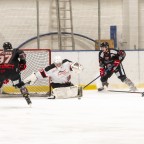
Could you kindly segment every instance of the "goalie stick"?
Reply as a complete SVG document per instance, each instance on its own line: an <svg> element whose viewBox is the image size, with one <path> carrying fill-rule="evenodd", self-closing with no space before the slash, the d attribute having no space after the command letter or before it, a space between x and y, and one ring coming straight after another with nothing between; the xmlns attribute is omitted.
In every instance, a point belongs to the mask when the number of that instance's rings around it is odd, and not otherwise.
<svg viewBox="0 0 144 144"><path fill-rule="evenodd" d="M134 91L136 92L126 91L114 90L107 90L110 92L115 92L126 93L130 93L141 94L142 96L143 98L144 96L144 92L140 92Z"/></svg>

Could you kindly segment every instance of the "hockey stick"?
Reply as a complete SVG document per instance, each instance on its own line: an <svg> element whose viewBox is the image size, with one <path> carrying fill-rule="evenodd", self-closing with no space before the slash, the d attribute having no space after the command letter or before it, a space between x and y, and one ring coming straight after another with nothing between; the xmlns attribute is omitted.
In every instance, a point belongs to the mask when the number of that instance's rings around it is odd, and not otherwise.
<svg viewBox="0 0 144 144"><path fill-rule="evenodd" d="M92 83L100 77L100 75L98 76L86 85L83 87L83 89L90 85ZM109 70L110 69L106 69L105 73L106 71L106 74Z"/></svg>
<svg viewBox="0 0 144 144"><path fill-rule="evenodd" d="M126 93L130 93L141 94L143 98L144 95L144 92L136 92L126 91L114 90L107 90L110 92L115 92Z"/></svg>
<svg viewBox="0 0 144 144"><path fill-rule="evenodd" d="M83 87L83 89L90 85L92 83L100 77L100 75L94 79L86 85Z"/></svg>

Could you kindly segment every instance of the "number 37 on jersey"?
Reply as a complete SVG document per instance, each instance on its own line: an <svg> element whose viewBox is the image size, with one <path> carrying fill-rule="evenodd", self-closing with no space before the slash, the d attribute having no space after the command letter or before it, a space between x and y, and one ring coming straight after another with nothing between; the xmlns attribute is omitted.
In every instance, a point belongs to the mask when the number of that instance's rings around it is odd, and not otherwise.
<svg viewBox="0 0 144 144"><path fill-rule="evenodd" d="M0 55L0 64L9 64L10 61L12 56L12 52L1 52Z"/></svg>

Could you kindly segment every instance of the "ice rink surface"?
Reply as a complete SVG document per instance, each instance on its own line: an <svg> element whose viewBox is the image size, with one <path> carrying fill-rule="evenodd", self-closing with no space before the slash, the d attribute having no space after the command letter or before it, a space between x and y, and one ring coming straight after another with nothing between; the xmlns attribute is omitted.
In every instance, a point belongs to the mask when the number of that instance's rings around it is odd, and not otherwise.
<svg viewBox="0 0 144 144"><path fill-rule="evenodd" d="M84 91L84 97L80 100L74 98L72 99L61 99L49 100L45 98L40 98L32 97L31 99L33 103L31 109L27 104L25 100L22 97L18 98L0 98L0 144L144 144L144 98L139 94L111 93L113 92L98 93L95 89L95 91L90 91L86 90L88 91Z"/></svg>

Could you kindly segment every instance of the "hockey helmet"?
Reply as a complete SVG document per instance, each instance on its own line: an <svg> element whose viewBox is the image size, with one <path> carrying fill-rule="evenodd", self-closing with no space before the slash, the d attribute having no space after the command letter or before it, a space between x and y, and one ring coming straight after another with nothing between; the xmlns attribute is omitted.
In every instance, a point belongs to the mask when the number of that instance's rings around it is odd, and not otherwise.
<svg viewBox="0 0 144 144"><path fill-rule="evenodd" d="M54 58L54 62L55 64L62 63L62 58L59 56L55 56Z"/></svg>
<svg viewBox="0 0 144 144"><path fill-rule="evenodd" d="M100 46L100 47L104 47L109 48L109 46L108 42L102 42Z"/></svg>
<svg viewBox="0 0 144 144"><path fill-rule="evenodd" d="M55 56L54 59L54 63L55 65L58 69L59 71L61 68L62 62L62 58L59 56Z"/></svg>
<svg viewBox="0 0 144 144"><path fill-rule="evenodd" d="M4 50L11 50L12 48L12 44L9 42L4 42L3 46Z"/></svg>

